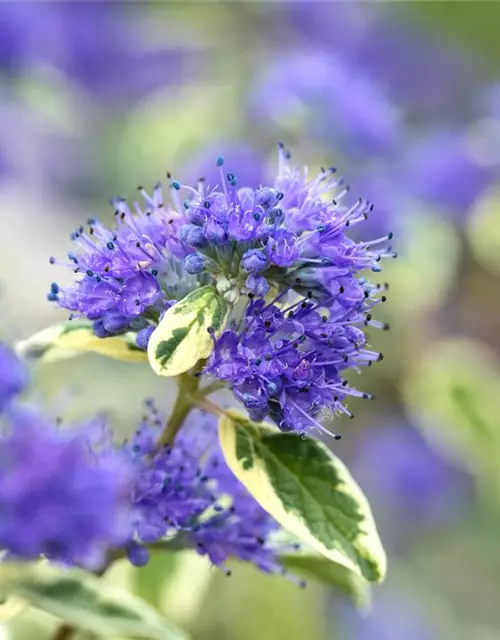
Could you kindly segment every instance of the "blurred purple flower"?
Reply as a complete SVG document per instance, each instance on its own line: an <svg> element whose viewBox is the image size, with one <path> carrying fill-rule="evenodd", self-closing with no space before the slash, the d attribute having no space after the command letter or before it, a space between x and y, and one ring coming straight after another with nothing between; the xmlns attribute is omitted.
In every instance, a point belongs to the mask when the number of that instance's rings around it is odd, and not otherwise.
<svg viewBox="0 0 500 640"><path fill-rule="evenodd" d="M307 50L288 53L275 59L258 83L252 98L252 109L259 119L271 119L284 124L288 119L296 117L303 119L308 132L318 139L332 146L339 145L342 151L353 154L387 154L395 150L400 134L400 119L397 111L377 84L357 68L346 64L340 57L331 55L321 50Z"/></svg>
<svg viewBox="0 0 500 640"><path fill-rule="evenodd" d="M340 3L307 1L286 3L286 8L279 8L281 21L286 20L296 32L294 42L302 47L319 46L324 52L340 57L346 65L356 69L361 74L365 74L380 87L399 105L403 105L421 116L434 114L446 107L456 108L458 99L473 79L473 66L460 49L436 35L415 20L394 19L392 12L382 4L351 2Z"/></svg>
<svg viewBox="0 0 500 640"><path fill-rule="evenodd" d="M62 430L52 421L41 415L39 411L15 406L10 406L3 416L4 431L0 440L0 547L12 555L24 559L32 559L44 555L55 561L86 566L93 569L98 568L104 561L107 547L121 542L126 521L127 490L130 479L128 467L120 456L110 451L96 456L92 450L97 430L102 429L102 422L96 418L73 430Z"/></svg>
<svg viewBox="0 0 500 640"><path fill-rule="evenodd" d="M457 106L463 105L464 92L469 88L474 76L472 60L466 59L462 50L445 41L442 37L435 36L421 24L408 20L393 20L387 11L382 11L370 23L364 35L359 41L357 46L347 53L347 57L352 63L357 65L384 87L395 102L411 112L418 118L438 115L447 109L452 109L456 114Z"/></svg>
<svg viewBox="0 0 500 640"><path fill-rule="evenodd" d="M161 85L168 84L181 77L181 55L179 51L164 47L155 50L140 34L136 21L133 5L101 1L91 2L12 2L0 3L0 67L15 74L45 65L53 65L60 71L100 97L116 101L139 97Z"/></svg>
<svg viewBox="0 0 500 640"><path fill-rule="evenodd" d="M275 545L271 535L279 529L278 523L260 506L228 468L217 440L217 423L213 416L206 417L199 413L191 415L188 422L177 437L174 446L155 449L164 421L150 401L147 413L130 442L124 445L123 450L135 469L135 486L131 497L133 514L130 524L129 560L134 564L143 565L149 560L148 550L139 543L152 543L178 534L201 555L206 555L212 563L229 573L226 566L228 559L233 557L253 564L262 571L285 573L278 562L277 552L293 550L294 545Z"/></svg>
<svg viewBox="0 0 500 640"><path fill-rule="evenodd" d="M375 510L379 509L396 515L401 525L404 523L413 528L415 524L430 525L445 521L458 512L467 500L467 484L463 475L444 461L411 426L404 424L371 429L362 434L357 453L354 460L353 473L373 502Z"/></svg>
<svg viewBox="0 0 500 640"><path fill-rule="evenodd" d="M465 214L474 202L489 185L493 177L491 169L479 165L473 158L463 131L450 129L439 129L423 138L416 140L407 150L401 164L399 179L408 195L433 205L438 209L455 215Z"/></svg>

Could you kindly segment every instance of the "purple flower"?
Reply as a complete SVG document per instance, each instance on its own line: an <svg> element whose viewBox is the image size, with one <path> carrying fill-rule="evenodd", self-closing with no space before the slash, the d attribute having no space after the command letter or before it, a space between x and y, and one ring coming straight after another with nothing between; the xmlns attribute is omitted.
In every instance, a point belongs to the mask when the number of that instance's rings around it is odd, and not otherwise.
<svg viewBox="0 0 500 640"><path fill-rule="evenodd" d="M3 3L0 7L1 36L0 65L5 69L16 72L21 69L50 64L100 97L116 102L141 97L157 87L181 78L181 55L179 51L165 48L155 49L139 37L140 31L136 28L133 13L122 6L106 2L74 2L70 6L63 2L48 1L41 5L35 2Z"/></svg>
<svg viewBox="0 0 500 640"><path fill-rule="evenodd" d="M101 337L146 328L145 312L159 316L167 304L167 299L177 299L185 295L184 286L190 283L180 261L186 254L177 235L178 229L184 220L177 212L165 209L161 187L157 184L151 197L141 188L147 206L143 212L136 203L136 214L132 214L126 202L118 198L111 201L115 208L116 226L111 231L95 219L89 219L87 233L82 226L71 235L75 247L68 254L68 262L62 264L71 268L79 277L72 287L62 288L53 282L48 298L73 312L72 317L84 316L94 321L94 332ZM52 257L51 263L58 263Z"/></svg>
<svg viewBox="0 0 500 640"><path fill-rule="evenodd" d="M467 93L474 81L474 66L460 47L442 37L438 37L429 29L412 21L394 18L389 9L373 12L365 6L365 27L351 43L350 48L344 47L341 52L347 60L351 61L383 87L392 100L419 119L446 115L451 109L456 113L458 108L467 102Z"/></svg>
<svg viewBox="0 0 500 640"><path fill-rule="evenodd" d="M147 206L143 212L136 203L133 215L124 199L115 199L117 226L111 231L92 218L88 234L81 228L73 234L75 250L68 255L71 267L80 276L74 286L64 290L54 283L48 296L62 306L95 321L94 329L97 335L125 331L142 331L157 324L166 308L200 285L211 285L225 297L233 311L227 330L216 343L204 372L226 381L256 420L271 416L283 430L294 429L303 434L318 425L325 411L350 413L342 401L349 395L367 396L347 386L342 371L376 362L382 355L367 349L362 326L386 327L372 318L373 306L385 300L383 284L372 284L360 275L362 271L380 272L380 260L397 256L387 244L392 238L392 232L370 242L355 242L346 232L366 219L373 206L363 199L344 205L349 189L331 167L322 171L310 179L306 168L292 166L289 152L280 144L278 173L273 186L254 188L239 185L235 174L226 170L223 157L217 159L221 188L213 188L201 182L196 190L173 179L170 188L173 210L165 206L160 185L156 186L152 197L139 187ZM150 332L141 334L141 344L147 344ZM238 302L244 295L250 299L246 306ZM265 303L263 299L272 292L273 301Z"/></svg>
<svg viewBox="0 0 500 640"><path fill-rule="evenodd" d="M52 283L48 298L73 312L71 317L84 316L94 321L95 334L101 337L129 331L139 331L157 323L163 311L174 300L179 300L198 286L208 284L224 292L232 305L242 295L266 296L272 286L281 292L294 287L300 294L312 290L315 298L332 298L342 286L346 293L340 303L343 307L355 287L353 280L355 272L367 268L378 271L380 258L394 254L385 250L371 250L366 242L358 245L344 235L344 230L364 220L372 206L361 199L348 207L341 204L348 190L332 169L322 171L318 177L308 180L307 172L290 166L288 152L281 147L279 171L273 187L239 187L237 175L226 171L223 157L217 159L220 189L200 183L197 190L173 180L170 185L171 206L165 204L161 186L157 183L151 196L140 186L140 192L146 204L144 211L134 202L134 213L123 198L114 198L116 224L114 229L108 229L94 218L88 220L88 232L82 226L71 235L75 247L68 254L68 266L78 275L74 285L64 288ZM390 235L369 244L375 246L389 239ZM336 197L328 202L322 197L329 192Z"/></svg>
<svg viewBox="0 0 500 640"><path fill-rule="evenodd" d="M217 441L215 419L197 413L191 416L188 423L178 435L174 447L155 448L164 421L152 404L148 402L148 412L133 438L124 445L123 452L135 469L135 485L131 495L132 515L130 523L128 553L132 563L139 565L147 563L147 551L142 545L179 535L202 555L207 555L212 563L227 571L226 562L231 557L250 562L264 571L282 571L277 559L277 552L286 550L285 546L278 547L272 543L272 535L280 527L255 501L227 467Z"/></svg>
<svg viewBox="0 0 500 640"><path fill-rule="evenodd" d="M252 108L259 120L270 119L283 123L292 120L304 120L309 133L322 141L335 145L340 144L342 150L359 155L388 153L394 150L401 134L399 114L381 86L355 66L340 57L322 50L307 50L298 52L290 52L276 59L259 81L252 97Z"/></svg>
<svg viewBox="0 0 500 640"><path fill-rule="evenodd" d="M350 387L343 374L347 369L370 365L382 359L382 355L366 348L366 339L363 332L356 324L370 323L379 326L366 311L374 304L370 299L375 292L369 287L362 290L360 300L348 299L345 289L339 297L349 302L344 307L338 301L328 312L322 313L321 306L306 297L281 307L276 304L266 304L262 299L248 303L244 320L238 332L227 330L216 342L205 371L230 385L237 399L242 402L253 420L260 421L267 417L272 418L282 430L306 433L316 427L323 430L320 420L327 414L340 412L352 415L343 403L348 396L371 397Z"/></svg>
<svg viewBox="0 0 500 640"><path fill-rule="evenodd" d="M99 567L105 559L106 548L122 542L126 518L126 498L130 480L129 469L120 456L108 451L100 453L92 449L96 434L102 427L101 421L95 420L70 430L62 429L36 411L15 406L4 415L5 431L0 441L0 546L14 556L28 559L46 555L53 560L95 568Z"/></svg>

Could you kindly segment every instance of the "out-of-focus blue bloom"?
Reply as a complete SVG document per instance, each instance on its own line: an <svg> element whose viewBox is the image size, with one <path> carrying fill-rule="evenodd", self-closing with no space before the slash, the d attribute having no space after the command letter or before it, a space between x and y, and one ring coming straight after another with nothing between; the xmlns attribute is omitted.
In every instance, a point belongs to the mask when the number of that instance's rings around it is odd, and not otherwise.
<svg viewBox="0 0 500 640"><path fill-rule="evenodd" d="M478 165L471 152L464 131L453 129L443 129L432 132L425 137L417 140L407 148L401 163L399 179L408 195L428 203L440 210L453 214L465 214L471 206L492 181L492 172L490 168Z"/></svg>
<svg viewBox="0 0 500 640"><path fill-rule="evenodd" d="M430 525L445 521L460 511L468 497L468 493L465 478L445 461L427 443L417 431L407 424L402 424L368 430L362 434L354 460L353 471L357 479L366 490L376 509L395 514L399 520L407 522L410 527Z"/></svg>
<svg viewBox="0 0 500 640"><path fill-rule="evenodd" d="M339 57L320 50L313 49L282 55L275 60L260 80L252 97L252 109L259 121L269 119L286 126L287 121L296 120L319 140L331 146L338 146L344 152L356 154L389 154L395 150L400 136L400 118L397 110L375 81L356 66L351 66Z"/></svg>
<svg viewBox="0 0 500 640"><path fill-rule="evenodd" d="M132 494L133 513L130 525L129 559L135 564L144 564L147 560L147 552L141 543L152 543L179 534L202 555L207 555L211 562L227 571L226 562L231 557L249 562L266 572L282 571L276 556L277 552L286 548L273 545L272 535L280 527L255 501L227 467L217 441L215 419L196 413L190 417L188 423L178 435L174 446L154 450L164 422L153 405L149 404L148 414L131 440L124 445L124 453L135 468L135 487Z"/></svg>
<svg viewBox="0 0 500 640"><path fill-rule="evenodd" d="M460 48L446 42L445 38L435 36L431 31L415 21L393 19L387 9L376 12L365 4L364 8L368 15L366 27L350 50L344 49L346 58L356 65L383 87L392 100L401 107L415 119L435 118L446 114L448 109L453 109L453 113L457 116L457 102L461 101L463 108L467 101L466 91L473 79L473 65Z"/></svg>
<svg viewBox="0 0 500 640"><path fill-rule="evenodd" d="M11 402L4 410L2 417L0 443L0 548L21 559L30 559L45 555L54 560L96 568L105 560L107 547L122 543L127 517L127 499L130 480L130 469L121 456L109 450L103 451L94 448L103 428L102 420L97 419L70 429L63 429L36 410L23 407ZM26 382L26 374L22 365L2 346L0 375L3 401L7 389L10 395L23 389Z"/></svg>
<svg viewBox="0 0 500 640"><path fill-rule="evenodd" d="M413 19L410 25L407 20L395 19L390 9L381 4L373 5L366 3L336 3L306 0L277 6L275 11L279 16L280 24L289 24L294 34L285 42L300 49L307 49L315 45L327 54L336 56L346 65L368 78L396 104L410 111L418 118L435 116L452 106L456 111L457 102L465 97L464 92L473 80L473 65L465 59L461 50L437 36ZM280 45L288 32L281 26L282 35ZM350 85L346 85L345 92L349 91Z"/></svg>
<svg viewBox="0 0 500 640"><path fill-rule="evenodd" d="M12 73L29 72L50 65L96 94L99 98L116 102L141 96L161 85L170 84L173 80L181 77L181 56L179 52L166 49L155 49L140 36L133 7L117 3L99 1L91 3L80 1L70 3L51 1L47 2L7 2L0 4L0 67Z"/></svg>

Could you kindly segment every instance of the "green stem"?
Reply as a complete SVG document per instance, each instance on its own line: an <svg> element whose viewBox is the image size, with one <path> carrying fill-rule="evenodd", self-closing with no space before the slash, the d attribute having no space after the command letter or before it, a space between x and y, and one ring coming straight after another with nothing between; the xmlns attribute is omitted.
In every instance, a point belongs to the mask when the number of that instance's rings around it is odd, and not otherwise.
<svg viewBox="0 0 500 640"><path fill-rule="evenodd" d="M159 447L172 444L179 430L182 426L189 413L196 404L195 396L198 390L200 381L199 378L189 373L184 373L177 378L178 392L176 400L172 411L158 442Z"/></svg>
<svg viewBox="0 0 500 640"><path fill-rule="evenodd" d="M183 373L177 378L178 394L172 412L158 441L158 447L169 445L173 443L177 434L191 410L200 406L206 397L225 386L219 381L215 381L200 389L200 379L191 373Z"/></svg>

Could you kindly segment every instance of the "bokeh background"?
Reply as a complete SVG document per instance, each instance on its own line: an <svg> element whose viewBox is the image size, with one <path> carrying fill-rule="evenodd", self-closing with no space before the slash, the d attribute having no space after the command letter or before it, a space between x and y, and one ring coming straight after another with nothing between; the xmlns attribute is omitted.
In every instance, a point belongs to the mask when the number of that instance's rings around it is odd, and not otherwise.
<svg viewBox="0 0 500 640"><path fill-rule="evenodd" d="M435 640L497 640L500 631L500 3L490 2L242 2L0 2L0 200L1 338L13 342L65 317L45 299L49 284L63 275L47 258L67 254L70 231L91 216L112 219L108 198L117 195L133 198L137 184L151 185L170 171L186 183L204 175L210 181L219 153L242 183L257 186L273 176L278 139L290 146L298 163L338 166L356 194L373 199L376 210L358 234L369 239L393 230L399 258L383 269L390 286L388 300L377 315L391 324L391 332L372 332L371 343L385 353L384 361L356 382L378 396L374 402L352 401L355 420L337 419L334 430L344 436L334 449L347 462L372 503L390 559L388 581L374 590L371 614L361 614L333 590L311 579L305 592L283 578L264 576L251 567L235 566L229 579L194 554L157 557L141 571L119 564L107 578L128 585L190 631L194 640ZM166 410L172 398L169 385L137 365L112 362L91 355L36 370L37 396L59 413L80 416L104 409L119 433L132 432L144 397L153 395ZM49 617L28 612L0 628L1 639L49 638L56 622Z"/></svg>

